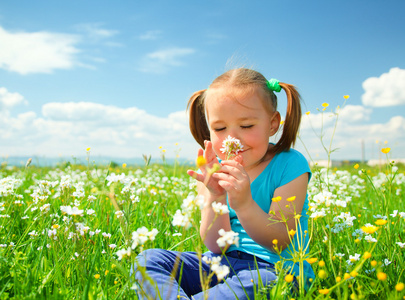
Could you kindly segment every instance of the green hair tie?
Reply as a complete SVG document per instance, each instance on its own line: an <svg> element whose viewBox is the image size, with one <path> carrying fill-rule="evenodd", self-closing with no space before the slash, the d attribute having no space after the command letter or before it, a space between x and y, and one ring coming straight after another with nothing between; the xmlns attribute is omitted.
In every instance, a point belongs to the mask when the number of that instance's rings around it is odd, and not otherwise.
<svg viewBox="0 0 405 300"><path fill-rule="evenodd" d="M281 91L281 85L280 87L279 82L277 79L271 78L273 79L268 80L266 84L268 88L272 91L279 92Z"/></svg>

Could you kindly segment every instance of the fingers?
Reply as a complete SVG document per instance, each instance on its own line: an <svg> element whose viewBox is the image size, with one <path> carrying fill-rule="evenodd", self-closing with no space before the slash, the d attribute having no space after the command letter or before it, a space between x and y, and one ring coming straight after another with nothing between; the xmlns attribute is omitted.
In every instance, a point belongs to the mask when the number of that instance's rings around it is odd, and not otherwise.
<svg viewBox="0 0 405 300"><path fill-rule="evenodd" d="M192 170L187 170L187 174L192 177L198 181L203 182L204 180L204 175L203 175Z"/></svg>
<svg viewBox="0 0 405 300"><path fill-rule="evenodd" d="M210 161L216 160L216 155L213 149L212 142L210 141L204 141L205 149L205 157L207 161L208 162L212 162Z"/></svg>

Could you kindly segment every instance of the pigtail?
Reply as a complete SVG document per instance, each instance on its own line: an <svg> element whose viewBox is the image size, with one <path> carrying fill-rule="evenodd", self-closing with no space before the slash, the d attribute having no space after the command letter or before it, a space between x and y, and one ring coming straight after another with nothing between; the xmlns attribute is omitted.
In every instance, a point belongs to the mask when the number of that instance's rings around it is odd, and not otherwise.
<svg viewBox="0 0 405 300"><path fill-rule="evenodd" d="M285 120L282 134L279 140L272 150L276 153L279 153L284 151L288 151L295 143L299 128L301 119L301 112L300 95L294 86L289 84L279 82L279 84L286 93L287 97L287 108Z"/></svg>
<svg viewBox="0 0 405 300"><path fill-rule="evenodd" d="M206 120L204 104L205 90L201 90L194 93L190 98L187 105L187 110L189 110L189 122L190 130L194 138L197 142L204 149L204 140L210 140L210 133L207 124Z"/></svg>

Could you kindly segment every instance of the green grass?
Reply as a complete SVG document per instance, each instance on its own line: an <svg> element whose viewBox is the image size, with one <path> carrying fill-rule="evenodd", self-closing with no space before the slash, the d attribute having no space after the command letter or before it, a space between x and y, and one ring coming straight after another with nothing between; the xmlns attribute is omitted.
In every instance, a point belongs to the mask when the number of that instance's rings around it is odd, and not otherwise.
<svg viewBox="0 0 405 300"><path fill-rule="evenodd" d="M183 251L206 251L198 233L199 212L194 211L191 229L172 226L173 216L189 193L195 194L194 180L185 173L188 166L157 164L141 167L132 166L111 168L91 165L86 166L65 164L52 168L30 166L26 168L8 167L3 163L0 173L0 299L60 298L69 299L107 299L136 298L129 272L137 253L146 248L162 248ZM403 299L405 290L397 291L395 287L400 282L404 283L405 250L398 243L405 243L405 217L399 214L405 211L405 178L403 166L397 170L388 162L383 169L361 166L357 170L351 166L328 171L315 169L309 190L311 210L308 215L324 210L325 215L310 219L311 252L306 258L312 257L317 259L312 265L317 276L308 290L292 295L282 275L272 293L277 298L313 299L318 298L349 299ZM154 240L137 247L130 256L119 261L116 252L131 245L131 233L144 226L149 230L156 228L159 232ZM374 233L369 235L378 242L367 241L360 229L368 223L380 228ZM60 209L64 206L76 206L83 211L83 215L69 216ZM128 182L109 183L107 176L123 174ZM334 201L330 202L315 202L322 193ZM352 223L343 221L342 213L349 213L353 218ZM349 255L360 254L360 259L348 263ZM377 220L386 217L386 225L374 225ZM383 281L377 278L377 273L385 273L387 278ZM116 209L123 211L123 217L117 218ZM336 200L345 201L346 207L338 205ZM344 279L346 273L357 276ZM363 257L366 252L372 253L370 258ZM89 209L94 210L94 214L86 214ZM398 209L396 217L391 216Z"/></svg>

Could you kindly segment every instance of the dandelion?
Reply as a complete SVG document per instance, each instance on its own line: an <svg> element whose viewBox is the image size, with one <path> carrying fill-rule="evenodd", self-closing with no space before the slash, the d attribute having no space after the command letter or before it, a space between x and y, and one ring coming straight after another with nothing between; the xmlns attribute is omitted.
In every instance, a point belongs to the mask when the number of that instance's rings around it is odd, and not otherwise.
<svg viewBox="0 0 405 300"><path fill-rule="evenodd" d="M384 148L382 148L381 151L382 153L387 154L389 153L391 149L388 147Z"/></svg>
<svg viewBox="0 0 405 300"><path fill-rule="evenodd" d="M296 198L296 196L293 196L286 199L288 202L293 202Z"/></svg>
<svg viewBox="0 0 405 300"><path fill-rule="evenodd" d="M94 277L95 279L99 279L100 278L100 274L95 274Z"/></svg>
<svg viewBox="0 0 405 300"><path fill-rule="evenodd" d="M329 293L329 289L321 289L320 288L319 293L325 295Z"/></svg>
<svg viewBox="0 0 405 300"><path fill-rule="evenodd" d="M370 262L371 266L374 267L377 265L377 261L374 260Z"/></svg>
<svg viewBox="0 0 405 300"><path fill-rule="evenodd" d="M285 281L289 283L293 281L294 277L293 275L289 274L287 274L284 279Z"/></svg>
<svg viewBox="0 0 405 300"><path fill-rule="evenodd" d="M377 275L377 279L381 281L385 281L387 278L387 274L383 272L378 272Z"/></svg>
<svg viewBox="0 0 405 300"><path fill-rule="evenodd" d="M388 221L387 220L379 219L376 221L375 220L375 224L378 225L385 225Z"/></svg>
<svg viewBox="0 0 405 300"><path fill-rule="evenodd" d="M325 266L325 262L322 260L323 261L319 261L318 266L320 267L324 267Z"/></svg>
<svg viewBox="0 0 405 300"><path fill-rule="evenodd" d="M401 282L397 284L396 283L395 289L399 292L400 292L404 289L405 285L405 284Z"/></svg>
<svg viewBox="0 0 405 300"><path fill-rule="evenodd" d="M207 162L204 156L200 155L202 156L198 156L196 162L197 167L199 168L205 166Z"/></svg>
<svg viewBox="0 0 405 300"><path fill-rule="evenodd" d="M361 230L365 233L371 234L377 231L378 229L379 228L375 226L370 224L366 224L366 225L361 227Z"/></svg>
<svg viewBox="0 0 405 300"><path fill-rule="evenodd" d="M311 258L306 259L306 261L310 264L316 263L315 262L319 259L315 257Z"/></svg>
<svg viewBox="0 0 405 300"><path fill-rule="evenodd" d="M321 269L318 273L318 277L322 279L326 279L327 278L327 274L326 271L322 270Z"/></svg>
<svg viewBox="0 0 405 300"><path fill-rule="evenodd" d="M234 138L229 135L228 136L227 138L223 140L222 147L224 147L220 149L221 152L227 155L227 159L231 158L232 156L236 156L241 151L243 151L243 146L240 141L239 139Z"/></svg>

